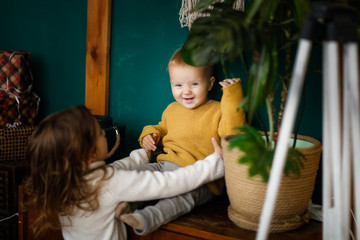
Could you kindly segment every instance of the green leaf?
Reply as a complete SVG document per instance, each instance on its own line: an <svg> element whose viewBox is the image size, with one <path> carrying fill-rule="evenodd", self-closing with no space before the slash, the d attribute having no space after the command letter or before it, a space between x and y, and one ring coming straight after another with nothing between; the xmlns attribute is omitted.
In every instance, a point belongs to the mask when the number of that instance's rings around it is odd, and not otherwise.
<svg viewBox="0 0 360 240"><path fill-rule="evenodd" d="M201 0L199 1L198 1L193 10L196 11L202 10L207 8L211 5L217 1L218 0Z"/></svg>
<svg viewBox="0 0 360 240"><path fill-rule="evenodd" d="M234 0L226 0L223 2L218 2L214 0L200 0L197 5L196 9L201 10L208 15L199 18L194 22L189 32L188 37L182 49L182 55L184 59L189 65L200 66L222 62L224 74L227 76L227 68L223 66L226 61L230 61L230 63L239 58L244 65L248 66L247 77L247 89L244 101L238 106L244 108L248 115L249 123L251 123L256 112L268 96L274 89L274 84L278 75L278 67L279 59L284 54L277 54L291 44L298 38L299 26L300 19L303 19L308 12L309 0L296 0L292 1L284 0L273 0L269 1L259 0L254 0L250 1L245 12L234 10L232 7ZM253 55L252 61L248 64L243 56L244 53ZM211 5L213 8L207 8Z"/></svg>
<svg viewBox="0 0 360 240"><path fill-rule="evenodd" d="M309 4L305 1L301 0L293 0L294 6L294 10L295 22L296 22L298 26L302 27L302 26L304 22L306 17L310 12L310 8Z"/></svg>
<svg viewBox="0 0 360 240"><path fill-rule="evenodd" d="M275 151L270 145L266 143L260 132L259 132L254 128L248 125L244 125L236 129L242 132L234 136L229 139L229 149L237 148L244 153L238 160L239 164L246 164L249 168L249 176L251 177L259 175L265 183L268 181ZM304 167L303 162L305 159L301 152L293 148L289 148L284 169L284 174L287 175L293 174L300 175L301 169Z"/></svg>
<svg viewBox="0 0 360 240"><path fill-rule="evenodd" d="M246 25L249 25L252 20L252 19L258 11L260 7L264 0L253 0L251 3L251 4L248 11L248 15L246 21Z"/></svg>

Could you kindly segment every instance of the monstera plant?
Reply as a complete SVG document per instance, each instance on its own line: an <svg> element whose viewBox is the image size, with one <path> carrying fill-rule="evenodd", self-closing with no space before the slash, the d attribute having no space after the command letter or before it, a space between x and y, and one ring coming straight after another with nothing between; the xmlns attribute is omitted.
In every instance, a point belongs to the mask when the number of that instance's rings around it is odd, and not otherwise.
<svg viewBox="0 0 360 240"><path fill-rule="evenodd" d="M191 65L198 66L210 64L222 63L223 71L226 77L228 70L226 66L241 62L240 66L247 74L247 88L244 101L238 106L244 108L247 113L249 125L239 127L240 131L244 133L233 137L230 141L230 148L237 147L246 153L238 162L248 164L250 176L260 174L264 181L268 180L274 152L273 141L276 145L277 134L275 125L278 132L281 127L281 119L290 79L290 71L292 60L292 45L297 42L302 24L310 9L309 0L274 0L270 1L262 0L250 0L244 12L233 10L234 0L225 0L221 2L214 0L200 0L192 11L202 11L203 15L193 23L181 52L185 61ZM284 172L299 174L304 159L301 153L294 148L290 148ZM268 117L269 135L267 130L261 129L265 135L266 142L259 132L251 126L259 108L265 104ZM274 105L274 96L280 86L281 88L281 103L276 109ZM275 109L279 110L276 115ZM275 119L277 115L277 125Z"/></svg>
<svg viewBox="0 0 360 240"><path fill-rule="evenodd" d="M282 113L287 96L294 54L294 47L302 28L305 17L310 13L310 0L248 0L244 12L233 10L234 0L200 0L193 11L202 11L201 16L192 25L182 49L182 57L189 64L197 66L219 63L223 66L225 77L229 69L225 66L240 66L246 73L244 80L247 84L244 101L239 103L239 107L244 108L248 118L248 125L239 127L240 133L222 138L226 188L230 203L228 210L228 217L238 226L251 230L257 230L263 205L273 158L276 147L277 134L281 129ZM293 144L289 145L289 149L280 186L278 191L270 228L269 232L278 232L296 229L309 221L310 216L308 207L312 194L322 149L320 142L313 138L296 134L296 127L293 136ZM262 132L254 128L253 121L258 119L257 113L260 107L265 107L268 120L268 130L260 125ZM360 9L360 1L348 0L335 0L329 3L320 4L345 4ZM280 98L280 106L274 107L274 99Z"/></svg>

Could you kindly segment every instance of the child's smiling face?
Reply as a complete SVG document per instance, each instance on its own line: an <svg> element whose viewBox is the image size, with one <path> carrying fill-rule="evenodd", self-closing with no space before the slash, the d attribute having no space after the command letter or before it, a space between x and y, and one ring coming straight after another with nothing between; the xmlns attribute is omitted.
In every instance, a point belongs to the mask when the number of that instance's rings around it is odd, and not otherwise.
<svg viewBox="0 0 360 240"><path fill-rule="evenodd" d="M185 66L173 66L169 67L169 71L172 93L176 101L185 107L189 109L193 109L207 102L208 98L208 91L210 91L213 85L214 81L214 77L209 78L202 70L202 68L189 66L183 65Z"/></svg>

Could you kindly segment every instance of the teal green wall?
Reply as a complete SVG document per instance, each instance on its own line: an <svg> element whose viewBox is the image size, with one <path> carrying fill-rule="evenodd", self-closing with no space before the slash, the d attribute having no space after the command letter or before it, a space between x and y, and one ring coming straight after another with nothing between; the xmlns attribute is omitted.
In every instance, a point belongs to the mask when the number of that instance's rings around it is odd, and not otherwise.
<svg viewBox="0 0 360 240"><path fill-rule="evenodd" d="M128 150L140 147L137 140L142 130L143 126L150 124L157 124L160 120L162 112L165 108L173 99L171 93L168 74L166 70L168 61L175 50L180 47L185 40L188 32L187 28L182 29L179 22L179 10L181 6L181 1L174 0L142 1L119 1L113 0L112 17L111 66L110 77L110 94L109 113L117 124L126 124L126 144Z"/></svg>
<svg viewBox="0 0 360 240"><path fill-rule="evenodd" d="M34 78L34 90L41 98L39 114L40 118L71 105L84 104L85 65L86 43L86 22L87 0L80 1L66 0L59 1L37 0L18 0L14 1L6 0L1 2L0 7L0 15L2 24L0 36L0 49L19 50L31 52L31 65Z"/></svg>
<svg viewBox="0 0 360 240"><path fill-rule="evenodd" d="M172 54L185 40L187 33L187 28L182 29L178 20L181 1L176 0L146 1L128 1L112 0L112 26L109 115L113 117L116 124L126 124L127 151L138 147L137 138L141 131L143 126L147 124L156 124L160 119L161 113L172 98L166 66L168 61ZM69 0L59 1L37 0L30 1L26 0L9 1L0 4L0 11L2 22L2 28L0 40L0 49L22 50L31 52L31 65L34 77L34 89L41 98L39 116L39 120L52 113L72 105L84 104L86 41L87 0L77 1Z"/></svg>

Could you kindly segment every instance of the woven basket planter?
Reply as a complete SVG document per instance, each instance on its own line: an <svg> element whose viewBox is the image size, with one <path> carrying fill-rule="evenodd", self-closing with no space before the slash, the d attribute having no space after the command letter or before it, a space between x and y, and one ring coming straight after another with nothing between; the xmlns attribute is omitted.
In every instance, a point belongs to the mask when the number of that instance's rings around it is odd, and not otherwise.
<svg viewBox="0 0 360 240"><path fill-rule="evenodd" d="M280 186L273 214L272 222L270 226L269 232L282 232L296 229L309 221L310 215L308 211L308 205L312 195L322 149L321 143L316 139L304 136L298 135L297 140L301 142L305 141L309 147L303 148L298 148L305 156L304 167L301 171L300 176L283 176ZM227 193L229 198L230 204L228 208L228 215L231 221L241 228L256 231L258 228L260 217L266 192L267 184L263 182L261 178L257 176L250 178L248 176L248 166L237 162L242 153L237 149L228 150L228 140L232 136L227 136L221 139L221 144L223 148L223 153L225 169L225 178Z"/></svg>

